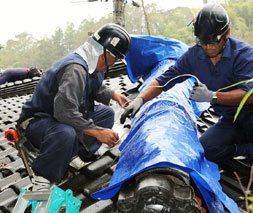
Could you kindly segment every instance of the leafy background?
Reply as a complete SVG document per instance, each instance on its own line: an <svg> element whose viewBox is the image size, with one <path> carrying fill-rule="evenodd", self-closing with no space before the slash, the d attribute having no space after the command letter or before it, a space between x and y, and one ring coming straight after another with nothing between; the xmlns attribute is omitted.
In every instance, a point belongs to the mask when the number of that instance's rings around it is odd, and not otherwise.
<svg viewBox="0 0 253 213"><path fill-rule="evenodd" d="M57 28L52 36L37 40L30 34L24 32L16 36L15 39L8 40L5 44L0 44L0 68L4 69L16 67L26 67L37 66L45 71L57 60L62 57L70 51L77 48L80 45L88 38L88 33L96 31L100 26L113 20L112 15L108 15L97 21L93 19L84 19L78 27L75 27L73 23L67 23L65 29ZM177 39L189 45L193 45L192 26L187 27L187 25L192 19L200 8L179 7L171 10L159 10L155 4L145 5L145 10L147 14L151 33L151 35L161 37L168 37ZM226 8L231 20L231 31L233 35L253 45L253 0L226 0L222 5ZM132 34L148 35L143 9L127 4L125 10L125 19L127 31ZM203 1L207 4L207 0Z"/></svg>

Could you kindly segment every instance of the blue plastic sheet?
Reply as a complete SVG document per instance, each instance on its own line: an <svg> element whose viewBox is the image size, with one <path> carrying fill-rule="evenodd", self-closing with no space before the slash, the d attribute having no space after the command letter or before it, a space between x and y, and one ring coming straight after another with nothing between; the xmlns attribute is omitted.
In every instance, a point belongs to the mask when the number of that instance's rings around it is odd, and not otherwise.
<svg viewBox="0 0 253 213"><path fill-rule="evenodd" d="M176 60L188 49L187 45L175 39L169 38L161 38L149 36L145 36L131 35L132 43L130 50L127 54L126 60L127 62L127 72L129 78L133 83L137 81L141 78L145 80L150 74L150 70L160 62L166 59Z"/></svg>
<svg viewBox="0 0 253 213"><path fill-rule="evenodd" d="M124 183L141 172L157 167L172 167L180 169L188 173L191 177L200 191L207 205L209 212L224 212L224 206L231 212L238 212L238 208L235 202L224 193L219 182L220 176L217 164L209 161L204 157L203 149L199 141L199 137L196 122L199 115L210 106L208 103L199 103L189 100L189 96L193 86L195 79L191 78L181 83L176 85L171 89L166 92L161 93L159 96L144 104L131 122L131 128L129 134L120 147L121 155L115 171L108 187L93 194L93 198L106 200L112 198L120 189ZM164 71L176 61L172 59L165 59L155 64L152 69L149 66L150 72L141 89L142 90L159 74ZM141 58L132 58L131 67L132 67L147 60L143 57ZM143 50L134 48L137 52Z"/></svg>
<svg viewBox="0 0 253 213"><path fill-rule="evenodd" d="M210 212L224 212L222 203L228 208L230 212L238 212L237 204L223 192L219 182L220 176L217 165L205 159L202 147L198 139L198 135L196 123L197 116L204 110L208 108L208 104L201 104L188 100L193 83L193 79L190 79L177 85L167 92L163 92L160 96L146 103L137 114L133 120L131 130L128 136L120 147L121 153L120 159L111 180L109 187L93 194L93 197L97 199L108 199L112 197L117 193L124 182L130 179L142 171L157 167L172 167L177 168L189 173L202 194L206 202Z"/></svg>

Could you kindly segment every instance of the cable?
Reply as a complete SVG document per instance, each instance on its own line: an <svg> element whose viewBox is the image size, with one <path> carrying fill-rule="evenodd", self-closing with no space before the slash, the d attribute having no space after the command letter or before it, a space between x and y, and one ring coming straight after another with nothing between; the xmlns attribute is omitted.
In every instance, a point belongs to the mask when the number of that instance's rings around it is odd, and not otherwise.
<svg viewBox="0 0 253 213"><path fill-rule="evenodd" d="M188 76L186 77L191 77L195 78L196 82L197 80L197 85L200 85L201 84L198 78L195 76L191 74L182 74L180 75L179 75L167 81L166 84L159 86L149 86L146 88L162 88L166 86L172 81L178 78ZM127 104L131 103L131 100L129 100L129 101L123 104L124 105L120 107L124 109Z"/></svg>
<svg viewBox="0 0 253 213"><path fill-rule="evenodd" d="M181 77L185 77L186 76L195 78L195 80L196 80L198 85L200 85L201 84L198 78L195 76L191 74L183 74L179 75L167 81L166 84L159 86L150 86L146 88L162 88L166 86L171 82L176 79Z"/></svg>

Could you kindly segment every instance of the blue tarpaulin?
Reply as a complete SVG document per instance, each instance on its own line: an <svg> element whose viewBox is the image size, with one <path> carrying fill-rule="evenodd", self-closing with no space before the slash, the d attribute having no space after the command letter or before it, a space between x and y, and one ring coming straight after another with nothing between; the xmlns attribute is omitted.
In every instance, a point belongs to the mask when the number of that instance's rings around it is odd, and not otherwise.
<svg viewBox="0 0 253 213"><path fill-rule="evenodd" d="M149 36L143 36L131 35L132 45L127 55L126 59L127 63L127 71L129 79L134 83L140 78L146 80L150 76L151 72L150 72L157 64L157 63L165 60L170 59L174 61L178 59L188 48L188 46L181 42L175 39L169 38L161 38Z"/></svg>
<svg viewBox="0 0 253 213"><path fill-rule="evenodd" d="M131 128L129 134L120 147L121 155L115 171L108 187L93 194L92 196L97 199L109 199L115 195L119 191L122 184L141 172L157 167L172 167L180 169L188 173L191 177L202 194L205 201L210 212L224 212L224 206L231 212L238 212L238 208L235 202L224 193L219 182L220 176L217 164L209 161L204 157L203 149L198 139L199 137L196 124L198 116L209 107L209 103L199 103L189 100L189 96L194 83L195 79L191 78L181 83L176 85L171 89L166 92L161 93L159 96L144 104L131 122ZM152 68L151 73L145 82L153 79L161 70L165 70L173 63L169 58L159 62ZM133 59L131 65L139 64L141 60L145 61L145 57Z"/></svg>

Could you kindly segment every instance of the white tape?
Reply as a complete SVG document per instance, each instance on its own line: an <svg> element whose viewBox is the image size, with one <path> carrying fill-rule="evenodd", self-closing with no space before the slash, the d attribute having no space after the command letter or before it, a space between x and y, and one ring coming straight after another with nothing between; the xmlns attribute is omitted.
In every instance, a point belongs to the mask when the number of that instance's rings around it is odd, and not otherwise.
<svg viewBox="0 0 253 213"><path fill-rule="evenodd" d="M121 38L115 37L111 40L111 43L110 41L111 45L115 47L118 43L119 43L120 39Z"/></svg>
<svg viewBox="0 0 253 213"><path fill-rule="evenodd" d="M100 37L98 33L96 32L95 31L94 36L98 41L100 38Z"/></svg>

